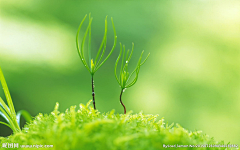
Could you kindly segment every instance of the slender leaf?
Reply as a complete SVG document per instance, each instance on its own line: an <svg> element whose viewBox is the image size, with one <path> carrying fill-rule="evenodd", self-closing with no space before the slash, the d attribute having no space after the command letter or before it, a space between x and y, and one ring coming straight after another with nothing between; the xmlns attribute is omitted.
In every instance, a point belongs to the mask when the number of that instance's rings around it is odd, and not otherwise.
<svg viewBox="0 0 240 150"><path fill-rule="evenodd" d="M134 48L134 43L132 43L132 49L129 57L127 61L128 61L128 64L132 56Z"/></svg>
<svg viewBox="0 0 240 150"><path fill-rule="evenodd" d="M136 71L136 75L134 79L130 84L125 87L128 88L134 85L137 81L140 68L140 66Z"/></svg>
<svg viewBox="0 0 240 150"><path fill-rule="evenodd" d="M132 86L137 82L138 76L140 69L141 65L143 65L145 63L149 56L149 53L145 60L141 63L142 58L144 51L142 51L142 52L139 59L136 67L130 75L129 74L128 69L128 65L133 53L134 47L134 43L132 43L132 50L129 56L129 49L126 54L126 59L125 56L125 47L123 44L123 54L122 52L122 46L120 42L120 53L116 61L115 66L115 77L117 80L117 81L121 87L121 89L123 89L128 88ZM122 60L120 72L119 77L119 79L118 80L117 74L117 70L116 72L117 66L117 65L121 56L122 53L123 55ZM134 79L128 85L129 80L130 80L134 72L136 75Z"/></svg>
<svg viewBox="0 0 240 150"><path fill-rule="evenodd" d="M97 64L97 61L99 56L102 50L104 43L106 43L107 35L107 17L106 15L105 22L105 30L103 39L100 46L97 54L95 60L94 64L97 66L99 65L100 61L100 59Z"/></svg>
<svg viewBox="0 0 240 150"><path fill-rule="evenodd" d="M125 49L125 45L123 45L123 55L122 60L120 73L120 77L119 78L121 79L120 83L123 84L123 67L124 63Z"/></svg>
<svg viewBox="0 0 240 150"><path fill-rule="evenodd" d="M11 130L12 129L13 132L14 130L14 128L13 128L8 124L4 122L0 121L0 125L1 124L8 126Z"/></svg>
<svg viewBox="0 0 240 150"><path fill-rule="evenodd" d="M127 65L128 61L129 50L128 48L126 55L126 62L125 62Z"/></svg>
<svg viewBox="0 0 240 150"><path fill-rule="evenodd" d="M114 32L114 43L112 48L109 54L108 55L103 61L96 69L96 71L103 65L110 56L115 48L116 46L117 41L117 37L115 27L113 22L113 18L111 18L113 28Z"/></svg>
<svg viewBox="0 0 240 150"><path fill-rule="evenodd" d="M91 25L89 29L89 34L88 47L89 63L90 65L91 63L91 58L92 60L91 55ZM91 12L89 15L89 22L91 19ZM91 71L92 71L92 70L91 69Z"/></svg>
<svg viewBox="0 0 240 150"><path fill-rule="evenodd" d="M78 53L83 64L84 64L83 60L79 46L79 34L83 23L87 16L86 14L84 18L82 21L79 26L76 37L76 44L78 52Z"/></svg>
<svg viewBox="0 0 240 150"><path fill-rule="evenodd" d="M1 110L0 112L0 116L2 116L9 124L9 121L5 114L7 113L5 112L4 114ZM1 108L0 107L0 109L1 109Z"/></svg>
<svg viewBox="0 0 240 150"><path fill-rule="evenodd" d="M99 60L97 64L97 67L99 65L104 55L106 50L107 36L106 37L106 38L104 42L104 46L103 51Z"/></svg>
<svg viewBox="0 0 240 150"><path fill-rule="evenodd" d="M15 110L12 102L12 98L11 98L9 90L5 79L3 75L3 73L1 69L1 66L0 68L0 80L5 94L7 101L8 105L10 109L11 114L16 116Z"/></svg>
<svg viewBox="0 0 240 150"><path fill-rule="evenodd" d="M81 47L81 51L80 52L82 57L82 61L84 65L91 74L92 74L92 73L87 64L84 56L84 45L88 32L91 25L92 19L92 17L89 21L89 24L86 31L82 41Z"/></svg>
<svg viewBox="0 0 240 150"><path fill-rule="evenodd" d="M146 61L150 55L150 52L145 59L140 65L143 65Z"/></svg>
<svg viewBox="0 0 240 150"><path fill-rule="evenodd" d="M25 110L21 110L19 111L18 111L16 116L19 127L20 125L20 119L22 115L26 121L26 122L30 123L31 120L32 122L32 116Z"/></svg>
<svg viewBox="0 0 240 150"><path fill-rule="evenodd" d="M9 107L8 107L2 99L0 96L0 108L2 106L7 113L10 114L11 114Z"/></svg>
<svg viewBox="0 0 240 150"><path fill-rule="evenodd" d="M19 131L20 128L14 124L13 119L12 121L12 117L8 116L11 114L8 115L2 107L0 107L0 112L3 112L1 113L0 113L1 117L2 115L3 117L9 124L12 128L14 132Z"/></svg>
<svg viewBox="0 0 240 150"><path fill-rule="evenodd" d="M136 67L132 73L130 75L128 80L130 80L130 79L133 74L137 69L139 67ZM150 54L151 53L149 53L145 60L144 59L143 63L140 64L140 66L144 64L148 58ZM143 50L142 54L144 52Z"/></svg>
<svg viewBox="0 0 240 150"><path fill-rule="evenodd" d="M119 83L120 86L121 84L117 76L117 71L116 73L118 63L122 53L122 44L120 42L120 52L115 64L115 71L114 69L115 73L115 78L116 78L118 83Z"/></svg>
<svg viewBox="0 0 240 150"><path fill-rule="evenodd" d="M0 99L1 104L0 108L1 114L6 120L6 122L7 120L9 124L14 130L12 131L16 132L21 130L17 123L16 114L13 104L10 94L9 89L8 89L6 81L2 72L1 67L0 68L0 80L5 94L6 100L7 98L8 108L7 106L1 98Z"/></svg>

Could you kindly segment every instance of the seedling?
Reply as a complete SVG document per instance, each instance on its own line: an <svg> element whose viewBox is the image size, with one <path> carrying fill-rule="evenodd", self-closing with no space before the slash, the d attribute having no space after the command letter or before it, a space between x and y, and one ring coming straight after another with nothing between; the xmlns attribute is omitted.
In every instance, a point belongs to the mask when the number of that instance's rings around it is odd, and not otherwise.
<svg viewBox="0 0 240 150"><path fill-rule="evenodd" d="M7 126L12 129L13 132L21 132L20 125L20 120L21 114L24 117L27 122L30 122L32 119L31 115L25 110L21 110L16 114L12 100L8 87L1 69L1 66L0 69L0 79L5 95L8 105L8 107L5 103L1 97L0 98L0 116L1 116L7 121L5 122L1 122L0 120L0 124L6 125Z"/></svg>
<svg viewBox="0 0 240 150"><path fill-rule="evenodd" d="M129 74L128 70L128 66L130 59L131 59L134 47L134 43L132 43L132 50L129 56L129 49L127 52L125 58L125 45L123 45L123 51L122 62L119 77L118 79L117 74L117 66L120 58L122 54L122 45L120 42L120 52L115 64L115 76L119 85L120 85L121 89L120 98L120 102L122 105L124 109L124 114L126 114L126 108L122 101L122 95L124 91L128 88L132 86L136 83L140 69L141 65L143 65L146 61L150 54L150 52L148 55L145 60L141 63L143 53L145 52L143 50L139 59L136 67L130 75ZM136 73L135 78L129 84L130 79L134 73Z"/></svg>
<svg viewBox="0 0 240 150"><path fill-rule="evenodd" d="M78 53L82 62L91 75L92 90L92 94L93 102L94 109L96 109L95 102L94 82L94 75L97 70L103 65L110 56L115 48L117 40L117 37L115 28L112 17L111 19L114 32L114 42L113 46L111 50L105 59L102 61L106 48L107 38L107 17L106 15L105 22L105 32L100 46L94 61L91 55L91 24L93 19L89 13L89 23L86 31L82 40L81 47L79 45L79 36L80 30L85 19L86 19L87 15L86 14L84 18L82 21L79 26L76 37L76 42ZM87 36L87 34L89 38L88 43L88 56L89 66L87 63L84 54L84 44ZM101 54L100 58L99 59L100 52Z"/></svg>

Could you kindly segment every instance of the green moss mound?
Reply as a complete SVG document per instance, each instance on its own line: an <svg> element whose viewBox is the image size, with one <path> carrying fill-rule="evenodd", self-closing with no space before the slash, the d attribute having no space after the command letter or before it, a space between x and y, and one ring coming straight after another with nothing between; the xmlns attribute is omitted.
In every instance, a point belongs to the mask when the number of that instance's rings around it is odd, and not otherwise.
<svg viewBox="0 0 240 150"><path fill-rule="evenodd" d="M25 125L24 129L20 133L16 133L6 138L1 138L1 145L5 143L19 143L19 148L20 150L22 145L28 146L53 145L53 148L45 148L43 149L66 150L141 150L153 150L170 148L166 146L180 147L181 146L188 146L180 149L192 149L191 146L201 146L197 149L226 149L217 147L215 146L223 145L224 143L215 141L207 135L203 135L200 131L190 132L179 125L174 126L165 124L163 119L156 121L157 116L151 115L145 115L142 113L135 114L127 113L126 115L120 114L114 114L114 110L107 113L101 113L95 110L91 107L89 107L90 101L86 106L80 103L80 107L77 111L75 105L66 110L64 114L58 111L58 102L56 105L54 111L50 114L38 114L30 124ZM33 147L28 149L38 149Z"/></svg>

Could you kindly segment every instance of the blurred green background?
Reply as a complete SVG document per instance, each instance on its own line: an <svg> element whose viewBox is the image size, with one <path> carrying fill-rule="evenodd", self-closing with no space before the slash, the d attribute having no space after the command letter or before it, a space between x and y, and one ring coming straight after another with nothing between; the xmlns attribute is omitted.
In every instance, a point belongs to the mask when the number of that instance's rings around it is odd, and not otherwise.
<svg viewBox="0 0 240 150"><path fill-rule="evenodd" d="M28 1L24 0L18 1L0 0L0 64L5 76L17 111L23 109L27 110L34 116L40 113L48 113L52 111L56 102L60 102L60 110L63 111L72 105L85 104L91 99L91 80L90 75L79 59L75 44L75 37L78 26L85 15L91 12L93 18L92 29L92 45L95 55L104 34L104 18L108 14L108 38L107 51L109 52L113 42L113 32L110 17L113 17L119 42L124 43L127 48L131 48L131 43L135 42L135 48L130 66L135 67L141 51L145 50L144 58L150 51L151 55L147 61L141 68L138 82L123 94L123 101L128 109L136 113L142 110L146 113L157 114L171 123L179 123L184 127L190 130L201 130L217 140L222 140L236 144L240 144L240 36L240 2L236 0L214 1L195 0L163 1L131 1L127 2L121 1ZM114 64L119 52L119 43L110 58L95 75L96 106L100 112L106 112L114 109L119 113L123 113L123 109L119 102L120 89L114 76ZM7 127L0 125L0 136L6 136L12 133ZM82 31L86 30L87 22L86 20ZM0 95L5 99L2 89Z"/></svg>

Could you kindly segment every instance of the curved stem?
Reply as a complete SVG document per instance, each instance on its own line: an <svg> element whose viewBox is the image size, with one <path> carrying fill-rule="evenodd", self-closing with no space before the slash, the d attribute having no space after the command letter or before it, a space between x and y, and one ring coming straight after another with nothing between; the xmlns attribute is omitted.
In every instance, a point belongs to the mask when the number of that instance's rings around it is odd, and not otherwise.
<svg viewBox="0 0 240 150"><path fill-rule="evenodd" d="M120 95L120 102L124 108L124 114L126 114L126 108L122 101L122 96L124 88L123 90L122 88Z"/></svg>
<svg viewBox="0 0 240 150"><path fill-rule="evenodd" d="M93 104L95 111L96 109L95 102L95 98L94 85L93 74L92 77L92 90Z"/></svg>

